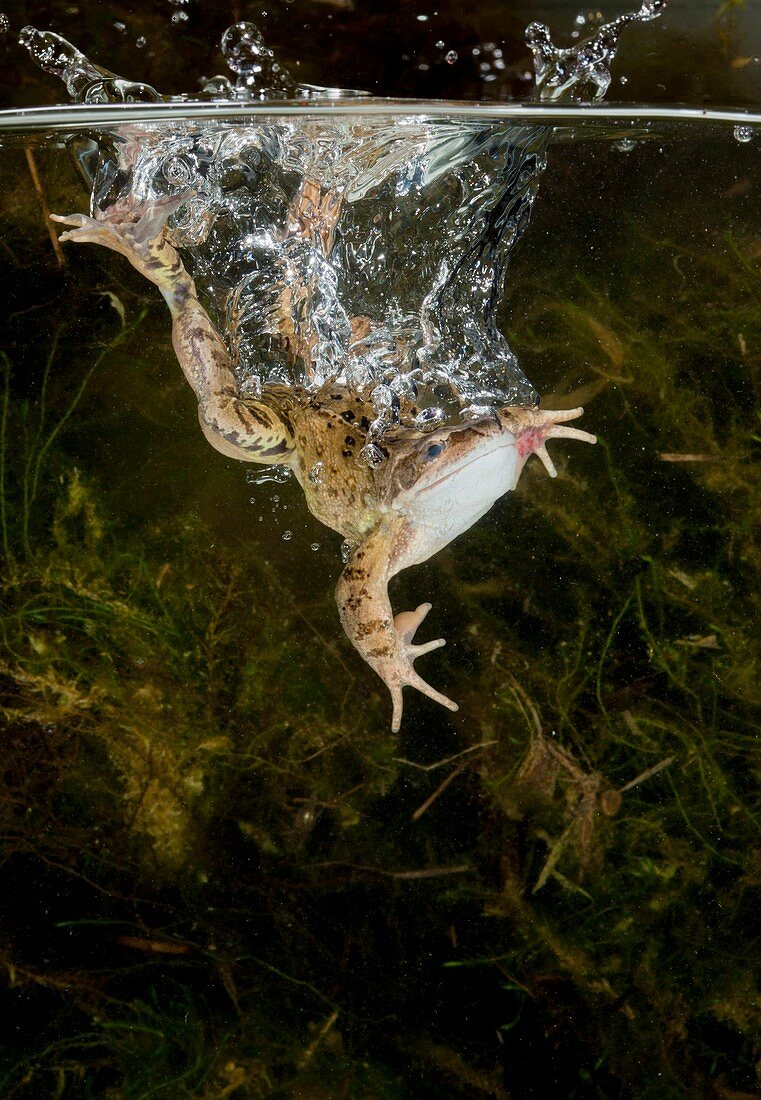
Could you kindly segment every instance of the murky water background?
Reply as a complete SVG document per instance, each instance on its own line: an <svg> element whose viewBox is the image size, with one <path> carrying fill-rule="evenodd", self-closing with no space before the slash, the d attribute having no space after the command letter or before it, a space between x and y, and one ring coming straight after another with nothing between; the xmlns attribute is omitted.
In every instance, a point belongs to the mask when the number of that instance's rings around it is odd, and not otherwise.
<svg viewBox="0 0 761 1100"><path fill-rule="evenodd" d="M560 447L558 481L529 466L517 490L437 558L400 577L394 599L399 608L428 599L448 649L433 658L438 683L462 705L454 717L422 699L410 701L401 737L388 735L385 693L342 636L332 601L341 541L310 517L295 484L253 484L245 468L212 452L197 430L195 404L172 356L165 305L116 255L71 247L60 268L42 220L25 149L29 146L50 210L82 210L85 193L71 157L39 136L0 147L4 407L2 445L4 795L0 800L3 1000L8 1017L0 1074L4 1094L16 1096L242 1096L749 1097L757 1094L758 957L759 501L759 142L730 124L692 122L635 127L568 126L552 149L530 228L511 260L499 322L546 405L583 403L597 448ZM622 48L620 69L648 100L718 87L725 102L753 100L755 68L751 17L741 9L735 29L705 21L684 47L686 9ZM424 70L390 64L378 49L347 60L333 23L398 42L401 14L301 7L296 3L268 15L277 29L300 17L292 48L315 83L327 73L302 43L328 43L334 82L412 94L478 94L479 76L446 63ZM188 58L159 53L177 30L166 10L145 12L142 30L160 62L201 71L189 4ZM446 41L480 36L488 7L465 29L450 12ZM63 10L55 26L92 54L87 25L72 30ZM15 98L44 100L40 78L26 74ZM103 63L156 82L148 64L143 75L104 47ZM558 17L529 4L508 21ZM711 58L685 77L689 55Z"/></svg>

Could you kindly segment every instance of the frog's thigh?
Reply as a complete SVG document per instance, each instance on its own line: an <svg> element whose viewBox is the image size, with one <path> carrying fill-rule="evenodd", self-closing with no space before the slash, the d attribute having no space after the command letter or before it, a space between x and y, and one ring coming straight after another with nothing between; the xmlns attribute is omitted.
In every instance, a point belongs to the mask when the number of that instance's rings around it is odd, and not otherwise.
<svg viewBox="0 0 761 1100"><path fill-rule="evenodd" d="M199 422L205 438L217 450L226 456L239 460L275 464L287 462L294 449L294 443L290 432L274 411L265 405L249 401L244 402L237 398L225 393L214 396L208 395L199 405Z"/></svg>

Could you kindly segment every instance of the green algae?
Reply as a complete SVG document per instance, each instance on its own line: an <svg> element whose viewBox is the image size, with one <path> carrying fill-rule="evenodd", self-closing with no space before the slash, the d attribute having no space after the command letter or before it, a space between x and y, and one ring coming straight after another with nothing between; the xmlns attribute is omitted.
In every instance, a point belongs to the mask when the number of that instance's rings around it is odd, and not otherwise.
<svg viewBox="0 0 761 1100"><path fill-rule="evenodd" d="M29 268L14 267L3 373L0 528L6 563L2 592L3 794L0 798L2 1006L9 1021L0 1051L0 1091L7 1096L243 1096L750 1097L758 1091L759 975L759 584L761 323L758 234L745 206L733 217L720 205L660 217L654 201L622 227L614 274L576 254L553 279L525 252L509 304L513 340L544 393L586 403L585 425L601 435L597 449L566 448L556 483L528 467L517 493L435 561L400 580L394 604L407 607L430 595L451 644L434 675L462 705L454 719L416 699L399 740L388 734L387 699L341 637L330 592L340 564L333 544L313 555L293 486L255 487L253 506L240 470L206 453L169 352L164 308L112 258L73 258L68 275L46 268L43 236ZM58 282L62 300L39 313L33 340L25 307L40 294L39 271ZM299 537L283 544L277 531L286 505ZM103 297L93 308L92 288L119 295L125 323ZM7 239L15 256L24 252L13 221Z"/></svg>

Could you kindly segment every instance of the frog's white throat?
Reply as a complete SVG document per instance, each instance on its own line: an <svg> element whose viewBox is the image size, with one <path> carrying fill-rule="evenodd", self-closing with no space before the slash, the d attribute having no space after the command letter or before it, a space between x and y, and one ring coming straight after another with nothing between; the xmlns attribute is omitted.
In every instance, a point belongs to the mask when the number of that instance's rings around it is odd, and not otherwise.
<svg viewBox="0 0 761 1100"><path fill-rule="evenodd" d="M419 479L410 489L399 495L395 502L395 510L403 514L407 522L408 540L402 559L394 563L398 570L425 561L477 522L501 496L515 488L525 461L519 454L515 437L506 431L482 442L467 454Z"/></svg>

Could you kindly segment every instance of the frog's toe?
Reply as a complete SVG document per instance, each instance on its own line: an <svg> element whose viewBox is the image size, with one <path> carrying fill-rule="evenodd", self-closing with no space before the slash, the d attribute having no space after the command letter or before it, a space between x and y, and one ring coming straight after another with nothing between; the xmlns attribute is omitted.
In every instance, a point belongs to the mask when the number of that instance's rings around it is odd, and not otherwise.
<svg viewBox="0 0 761 1100"><path fill-rule="evenodd" d="M413 639L416 631L433 606L429 603L423 603L413 611L399 613L394 618L394 627L410 660L436 649L440 648L446 644L445 639L441 638L422 644L413 644Z"/></svg>
<svg viewBox="0 0 761 1100"><path fill-rule="evenodd" d="M445 639L441 638L419 644L413 644L414 634L431 609L431 603L420 604L414 611L398 613L394 618L394 628L400 640L405 660L391 681L387 680L387 684L391 693L393 706L392 723L392 731L396 733L400 728L403 710L402 691L404 687L411 687L454 712L459 709L456 703L429 685L413 668L413 663L416 658L440 648L445 644Z"/></svg>
<svg viewBox="0 0 761 1100"><path fill-rule="evenodd" d="M415 672L410 663L402 676L395 682L387 683L392 697L392 719L391 728L393 733L399 733L403 712L403 687L412 687L427 697L454 712L459 710L459 705L434 688L425 681Z"/></svg>
<svg viewBox="0 0 761 1100"><path fill-rule="evenodd" d="M51 220L70 227L59 239L79 243L95 243L122 253L129 258L133 255L150 255L150 243L160 239L166 226L168 218L186 201L193 196L194 192L186 192L179 195L169 196L149 202L139 202L131 198L117 202L104 209L95 211L95 218L80 213L64 216L52 214Z"/></svg>

